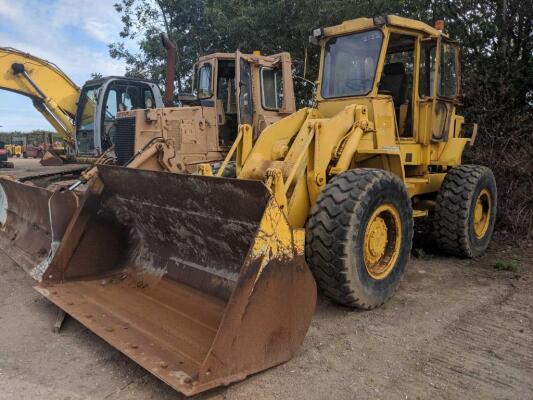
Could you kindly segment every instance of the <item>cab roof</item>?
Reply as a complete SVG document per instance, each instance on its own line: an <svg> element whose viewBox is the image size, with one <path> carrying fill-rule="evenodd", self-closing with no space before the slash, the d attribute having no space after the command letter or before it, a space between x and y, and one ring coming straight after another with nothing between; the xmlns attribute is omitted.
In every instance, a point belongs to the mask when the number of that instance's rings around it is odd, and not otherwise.
<svg viewBox="0 0 533 400"><path fill-rule="evenodd" d="M338 25L324 28L324 32L325 36L335 36L347 33L383 26L393 26L420 32L422 32L432 37L443 36L447 37L446 34L421 21L393 15L387 15L387 16L371 18L359 18L345 21Z"/></svg>
<svg viewBox="0 0 533 400"><path fill-rule="evenodd" d="M109 76L105 77L95 79L87 80L83 86L89 86L100 85L110 80L119 80L123 81L140 82L154 84L154 82L149 80L137 78L133 78L121 76Z"/></svg>

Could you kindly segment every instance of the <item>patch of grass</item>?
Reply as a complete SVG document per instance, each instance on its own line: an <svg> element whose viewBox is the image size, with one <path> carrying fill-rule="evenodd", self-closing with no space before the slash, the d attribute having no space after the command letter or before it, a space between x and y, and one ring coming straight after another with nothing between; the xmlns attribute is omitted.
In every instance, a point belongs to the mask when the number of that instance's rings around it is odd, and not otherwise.
<svg viewBox="0 0 533 400"><path fill-rule="evenodd" d="M415 257L419 259L422 259L429 258L427 253L426 252L423 248L413 248L412 252Z"/></svg>
<svg viewBox="0 0 533 400"><path fill-rule="evenodd" d="M498 270L515 272L519 272L521 268L521 263L519 259L515 258L508 260L499 260L494 264L494 268Z"/></svg>

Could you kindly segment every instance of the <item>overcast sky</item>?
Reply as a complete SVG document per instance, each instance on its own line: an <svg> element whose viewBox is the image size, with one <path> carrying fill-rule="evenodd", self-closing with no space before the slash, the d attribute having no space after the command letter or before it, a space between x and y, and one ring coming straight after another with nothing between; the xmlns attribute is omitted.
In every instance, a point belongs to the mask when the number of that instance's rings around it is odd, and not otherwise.
<svg viewBox="0 0 533 400"><path fill-rule="evenodd" d="M92 72L98 72L104 75L123 75L125 71L123 63L110 58L107 45L118 40L121 28L120 15L112 8L116 0L0 0L0 47L12 47L50 61L58 66L81 87L85 81L89 79ZM23 96L2 90L0 92L0 132L13 130L26 131L37 129L53 130L45 119L34 109L29 99ZM134 47L134 43L129 43L127 47Z"/></svg>

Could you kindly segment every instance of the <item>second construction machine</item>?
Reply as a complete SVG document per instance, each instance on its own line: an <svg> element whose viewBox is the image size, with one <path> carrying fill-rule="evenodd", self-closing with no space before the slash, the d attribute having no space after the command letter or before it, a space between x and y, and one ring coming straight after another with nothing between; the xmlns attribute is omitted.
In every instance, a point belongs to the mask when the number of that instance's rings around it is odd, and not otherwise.
<svg viewBox="0 0 533 400"><path fill-rule="evenodd" d="M326 295L345 306L370 309L385 303L398 287L410 256L414 218L432 218L435 241L444 251L467 258L481 254L489 244L496 216L497 196L493 173L486 167L462 164L463 149L474 144L477 128L455 112L460 98L460 47L443 32L418 21L394 16L349 20L333 27L314 29L312 39L321 49L317 107L303 109L265 128L254 144L251 127L242 119L237 139L221 168L212 177L210 163L198 169L203 176L167 173L100 165L51 262L41 272L37 291L152 373L187 396L232 382L290 359L303 342L316 302L315 280ZM237 180L223 177L232 156L235 160ZM158 119L136 115L136 121Z"/></svg>
<svg viewBox="0 0 533 400"><path fill-rule="evenodd" d="M82 158L91 158L98 157L110 147L114 129L114 120L119 107L127 109L154 107L163 107L163 99L158 86L150 81L120 77L107 77L87 81L81 89L59 68L51 62L12 48L0 47L0 89L14 92L30 98L34 106L54 128L66 144L68 155Z"/></svg>
<svg viewBox="0 0 533 400"><path fill-rule="evenodd" d="M105 82L91 81L81 91L78 110L79 115L75 137L78 155L100 155L95 164L109 164L158 171L196 173L201 163L207 163L216 168L225 157L237 135L239 126L246 126L251 136L255 138L268 126L295 111L295 106L290 55L286 53L271 55L232 53L216 53L200 57L195 66L192 86L195 94L179 95L182 106L172 106L175 47L164 37L164 43L168 50L167 87L164 99L153 94L159 92L157 86L142 81L130 81L125 78L108 78ZM9 250L15 260L27 270L32 270L48 258L52 242L57 245L67 224L78 205L78 195L72 190L54 191L39 187L40 181L34 180L32 185L3 179L0 183L0 200L5 218L1 221L4 227L0 234L0 248ZM59 187L68 183L73 189L93 178L98 168L92 167L82 173L78 182L54 182L52 186ZM235 172L226 167L226 175L234 176ZM94 124L93 113L101 116ZM70 104L66 99L62 104ZM98 132L106 132L103 137ZM57 80L63 82L66 77ZM41 180L47 184L47 178Z"/></svg>

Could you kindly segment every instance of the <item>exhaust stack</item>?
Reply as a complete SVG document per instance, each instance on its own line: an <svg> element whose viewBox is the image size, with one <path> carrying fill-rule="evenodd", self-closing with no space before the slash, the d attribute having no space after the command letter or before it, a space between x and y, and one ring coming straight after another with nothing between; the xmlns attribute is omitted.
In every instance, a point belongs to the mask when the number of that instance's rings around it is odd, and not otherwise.
<svg viewBox="0 0 533 400"><path fill-rule="evenodd" d="M166 35L162 33L161 36L161 40L163 45L167 51L166 66L165 89L165 93L163 101L166 107L171 107L173 104L174 82L175 75L176 51L177 47L175 43L170 40Z"/></svg>

